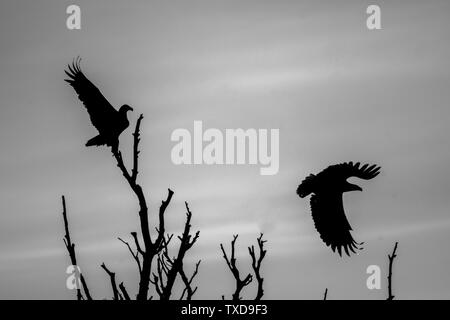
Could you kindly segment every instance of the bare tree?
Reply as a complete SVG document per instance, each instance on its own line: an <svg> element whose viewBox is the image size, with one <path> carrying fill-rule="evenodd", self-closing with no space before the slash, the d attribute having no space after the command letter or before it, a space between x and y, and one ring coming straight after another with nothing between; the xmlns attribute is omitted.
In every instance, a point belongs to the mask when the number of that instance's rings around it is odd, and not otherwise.
<svg viewBox="0 0 450 320"><path fill-rule="evenodd" d="M388 296L387 300L392 300L396 297L392 294L392 270L394 259L397 257L396 252L398 244L398 242L396 242L392 253L391 255L388 255L389 263L388 285Z"/></svg>
<svg viewBox="0 0 450 320"><path fill-rule="evenodd" d="M231 253L229 258L224 248L223 244L220 244L220 247L228 267L232 273L235 280L236 286L235 291L232 295L232 300L237 301L241 300L241 291L252 282L253 278L252 274L248 274L245 278L241 279L239 270L236 265L235 246L238 236L239 235L234 235L231 244ZM254 246L249 247L248 250L252 260L252 266L255 276L257 280L258 284L257 294L255 300L261 300L264 293L263 286L263 280L265 280L261 277L260 270L261 264L266 254L264 247L265 240L262 240L263 234L261 233L257 239L259 250L259 258L256 258L255 250ZM223 301L226 297L222 296Z"/></svg>
<svg viewBox="0 0 450 320"><path fill-rule="evenodd" d="M183 293L190 299L196 290L191 288L192 280L198 272L199 261L196 265L194 274L188 279L183 269L183 260L187 252L199 238L199 231L193 237L190 233L192 214L186 202L187 218L183 234L179 237L180 245L177 257L170 258L168 252L168 242L165 235L165 212L170 203L174 193L171 189L168 189L167 197L160 205L158 217L158 226L156 230L156 234L152 237L149 226L149 215L146 197L141 186L138 182L139 168L139 157L140 127L143 116L142 113L137 120L133 136L132 165L131 172L127 168L119 149L112 148L111 151L119 169L135 195L139 204L140 229L143 242L143 247L140 243L137 232L131 232L135 248L128 242L119 237L119 240L126 245L137 265L139 274L139 288L136 296L136 300L148 300L149 283L156 282L151 280L152 270L152 263L155 257L157 258L157 271L159 275L167 271L165 281L157 275L156 288L161 299L169 299L172 293L173 285L179 273L185 286ZM102 267L110 278L114 300L129 300L130 297L122 281L117 288L116 275L102 262ZM71 241L68 224L65 200L63 196L63 215L66 234L64 240L67 249L73 266L77 266L75 251L75 246ZM83 274L81 274L80 278L84 293L84 296L79 287L77 290L77 300L92 299ZM170 269L164 269L169 263Z"/></svg>

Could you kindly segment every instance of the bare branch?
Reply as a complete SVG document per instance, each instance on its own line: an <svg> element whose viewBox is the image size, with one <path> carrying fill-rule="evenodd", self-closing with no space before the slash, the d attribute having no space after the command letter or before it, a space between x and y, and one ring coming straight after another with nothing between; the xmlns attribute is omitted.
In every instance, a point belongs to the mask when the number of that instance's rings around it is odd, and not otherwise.
<svg viewBox="0 0 450 320"><path fill-rule="evenodd" d="M119 285L119 289L120 289L124 298L124 300L131 300L129 295L122 281Z"/></svg>
<svg viewBox="0 0 450 320"><path fill-rule="evenodd" d="M147 202L141 186L137 183L138 165L138 151L140 126L144 115L141 114L136 124L134 136L133 159L133 165L132 174L129 173L125 165L120 151L113 149L111 150L113 155L116 160L118 166L133 192L134 192L138 200L140 209L139 214L142 236L144 243L144 249L142 249L138 246L137 235L134 237L138 250L143 256L142 266L140 275L139 290L137 297L138 300L147 300L148 289L150 280L151 270L151 266L153 258L156 255L149 230L148 211Z"/></svg>
<svg viewBox="0 0 450 320"><path fill-rule="evenodd" d="M161 245L164 239L165 231L165 222L164 215L167 208L171 200L174 193L171 189L168 189L168 195L166 200L162 202L159 211L159 223L158 236L156 242L155 240L155 245L156 251L157 253L161 249Z"/></svg>
<svg viewBox="0 0 450 320"><path fill-rule="evenodd" d="M236 288L234 293L232 296L232 301L237 301L241 300L240 294L243 288L251 283L253 278L251 274L248 274L243 280L240 278L240 274L238 269L236 265L235 250L235 245L238 235L234 235L231 244L231 255L229 260L222 243L220 246L225 260L236 281Z"/></svg>
<svg viewBox="0 0 450 320"><path fill-rule="evenodd" d="M392 253L391 255L388 255L389 263L388 285L388 296L387 300L392 300L396 297L392 294L392 270L394 259L397 257L396 252L398 244L398 242L396 242Z"/></svg>
<svg viewBox="0 0 450 320"><path fill-rule="evenodd" d="M199 266L201 262L201 260L199 260L196 264L195 269L190 279L188 279L183 269L180 270L180 275L185 286L185 287L180 298L182 301L186 293L186 300L192 300L193 295L194 295L198 288L199 287L195 287L193 290L191 285L193 280L196 276L198 274Z"/></svg>
<svg viewBox="0 0 450 320"><path fill-rule="evenodd" d="M324 293L324 297L323 300L327 300L327 297L328 289L327 287Z"/></svg>
<svg viewBox="0 0 450 320"><path fill-rule="evenodd" d="M137 250L139 253L143 255L144 253L145 252L141 249L137 235L137 233L135 232L131 232L132 237L133 236Z"/></svg>
<svg viewBox="0 0 450 320"><path fill-rule="evenodd" d="M195 236L192 236L190 232L191 228L191 223L192 213L189 208L187 201L185 204L187 212L186 215L186 220L182 236L178 236L180 243L177 256L172 258L169 255L168 245L174 235L168 235L167 239L162 232L161 226L158 230L160 238L162 236L160 243L159 253L157 263L157 267L158 275L154 274L152 283L155 285L157 293L159 294L161 300L168 300L172 294L172 290L178 274L181 276L183 281L183 274L186 281L186 276L183 269L183 260L187 252L197 240L199 236L199 231L196 232ZM189 292L190 298L195 292L192 288ZM186 283L190 286L189 279Z"/></svg>
<svg viewBox="0 0 450 320"><path fill-rule="evenodd" d="M135 182L136 182L138 174L138 158L140 151L139 152L140 132L140 124L143 118L143 117L142 113L138 118L136 126L135 131L133 134L134 138L133 157L133 166L131 179Z"/></svg>
<svg viewBox="0 0 450 320"><path fill-rule="evenodd" d="M129 251L133 257L137 264L139 272L140 275L142 271L141 266L141 265L139 257L139 252L138 250L135 254L133 251L129 243L125 241L119 237L118 240L125 244L127 247Z"/></svg>
<svg viewBox="0 0 450 320"><path fill-rule="evenodd" d="M84 277L82 273L79 273L79 271L76 258L75 245L71 240L70 235L67 214L65 198L66 197L62 196L63 216L65 229L65 233L64 242L70 257L72 265L75 267L76 279L78 282L78 275L82 286L87 300L92 300L87 284ZM81 288L77 288L77 300L83 300L84 298L81 292Z"/></svg>
<svg viewBox="0 0 450 320"><path fill-rule="evenodd" d="M264 293L263 287L263 283L264 279L262 277L260 273L260 270L261 264L267 252L264 248L264 243L268 241L262 240L263 236L263 233L259 234L261 235L257 239L259 250L259 258L257 259L256 257L254 245L248 248L252 261L252 267L254 271L254 273L258 283L258 287L257 294L255 300L258 301L263 297Z"/></svg>
<svg viewBox="0 0 450 320"><path fill-rule="evenodd" d="M116 283L115 277L115 273L110 271L103 262L101 266L110 277L110 279L112 287L114 298L114 300L119 300L119 294Z"/></svg>

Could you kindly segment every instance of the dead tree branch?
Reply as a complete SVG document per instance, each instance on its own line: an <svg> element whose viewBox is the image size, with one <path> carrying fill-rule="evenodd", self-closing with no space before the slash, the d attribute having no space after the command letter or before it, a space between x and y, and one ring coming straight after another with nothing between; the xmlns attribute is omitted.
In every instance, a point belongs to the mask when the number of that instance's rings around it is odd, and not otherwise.
<svg viewBox="0 0 450 320"><path fill-rule="evenodd" d="M110 271L103 262L101 266L105 271L108 275L109 275L112 287L113 292L114 300L119 300L119 294L116 283L115 277L115 273Z"/></svg>
<svg viewBox="0 0 450 320"><path fill-rule="evenodd" d="M240 301L241 299L240 294L243 288L251 283L253 278L251 274L249 274L243 279L240 278L240 273L236 265L235 250L235 245L238 235L234 235L231 244L231 255L229 259L224 248L223 244L219 244L221 249L225 260L236 281L236 287L235 291L232 296L232 301Z"/></svg>
<svg viewBox="0 0 450 320"><path fill-rule="evenodd" d="M264 244L267 240L262 240L263 236L263 233L261 233L257 240L258 245L259 249L259 257L257 260L255 252L255 248L252 244L252 246L248 248L252 261L252 267L254 271L255 277L258 283L258 284L257 294L255 300L257 301L261 300L264 294L263 285L264 278L261 277L260 270L261 264L267 252L268 251L264 249Z"/></svg>
<svg viewBox="0 0 450 320"><path fill-rule="evenodd" d="M186 276L185 272L182 268L180 271L180 275L185 286L185 287L180 298L182 301L186 293L186 300L190 301L196 292L198 288L199 287L194 287L196 288L192 289L192 282L198 273L199 268L201 261L200 259L196 264L195 269L190 279Z"/></svg>
<svg viewBox="0 0 450 320"><path fill-rule="evenodd" d="M137 121L134 133L133 134L134 139L133 150L133 166L130 174L125 165L120 151L112 149L112 153L116 160L118 166L138 200L140 209L139 214L142 236L144 243L144 249L141 248L137 239L137 235L133 235L135 240L138 252L142 255L142 262L140 276L139 291L137 297L138 300L147 300L149 286L151 273L151 267L153 259L159 252L165 228L164 221L164 214L170 202L173 195L173 191L169 189L167 199L162 202L159 213L159 234L154 244L152 241L149 226L148 209L146 199L141 186L137 182L139 163L140 124L144 116L141 114Z"/></svg>
<svg viewBox="0 0 450 320"><path fill-rule="evenodd" d="M138 171L138 152L140 125L144 115L141 114L137 121L134 134L133 161L133 167L132 174L129 173L123 161L121 152L112 148L112 152L117 162L117 165L138 199L140 208L139 213L142 234L144 242L145 250L143 254L143 260L139 286L138 300L147 300L148 286L151 270L151 264L154 254L152 254L153 246L150 235L148 217L148 209L146 199L141 186L136 183Z"/></svg>
<svg viewBox="0 0 450 320"><path fill-rule="evenodd" d="M122 281L119 285L119 289L120 289L124 298L124 300L131 300L129 295Z"/></svg>
<svg viewBox="0 0 450 320"><path fill-rule="evenodd" d="M62 196L63 215L65 230L64 242L67 250L69 254L71 261L73 267L74 265L77 284L77 300L81 300L85 299L82 294L80 289L78 285L78 280L79 278L82 286L87 300L92 300L87 284L84 277L82 273L79 273L79 271L76 258L75 245L71 240L67 215L65 198L66 197Z"/></svg>
<svg viewBox="0 0 450 320"><path fill-rule="evenodd" d="M392 294L392 270L394 259L397 257L396 252L398 244L398 242L396 242L392 253L391 255L388 255L389 263L388 285L388 296L387 300L392 300L396 297Z"/></svg>
<svg viewBox="0 0 450 320"><path fill-rule="evenodd" d="M119 237L118 240L125 244L136 262L136 263L138 267L139 273L140 275L142 271L141 264L139 257L140 251L139 253L139 249L137 249L136 253L134 253L129 243L125 241Z"/></svg>
<svg viewBox="0 0 450 320"><path fill-rule="evenodd" d="M139 241L137 237L137 233L135 232L131 232L132 237L133 236L137 250L140 254L143 254L144 252L141 248L139 242Z"/></svg>
<svg viewBox="0 0 450 320"><path fill-rule="evenodd" d="M180 243L177 256L172 258L169 254L168 246L173 236L168 236L167 239L163 236L161 240L160 249L160 253L157 260L157 273L153 273L153 280L151 281L155 286L155 288L161 300L169 300L178 274L183 278L183 273L186 278L183 269L183 260L187 252L198 239L200 233L198 230L193 237L191 233L191 225L192 213L190 210L187 202L184 203L187 211L186 216L186 220L183 232L181 236L178 236ZM190 298L196 292L190 288L186 289L191 293ZM163 235L161 224L158 232L160 236ZM192 276L191 282L187 281L186 284L190 287L193 278Z"/></svg>

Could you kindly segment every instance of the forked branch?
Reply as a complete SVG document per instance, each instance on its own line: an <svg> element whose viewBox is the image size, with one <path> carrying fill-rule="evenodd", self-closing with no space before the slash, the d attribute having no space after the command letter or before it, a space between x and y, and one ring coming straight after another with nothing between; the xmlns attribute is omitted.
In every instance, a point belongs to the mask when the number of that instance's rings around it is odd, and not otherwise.
<svg viewBox="0 0 450 320"><path fill-rule="evenodd" d="M193 236L191 233L191 226L192 212L191 212L187 202L184 203L187 211L186 216L186 220L183 233L178 238L180 242L178 253L175 257L170 257L168 246L172 238L172 235L162 238L160 246L160 252L157 261L157 269L156 273L153 273L153 278L151 281L154 285L156 291L160 297L161 300L167 300L171 297L173 286L179 273L185 285L185 289L183 292L182 297L184 296L184 291L186 291L188 299L192 297L196 290L191 288L192 281L198 271L199 262L197 264L196 269L192 277L188 280L183 269L183 261L187 251L191 248L198 239L200 233L198 230ZM160 236L163 234L159 228L158 232Z"/></svg>
<svg viewBox="0 0 450 320"><path fill-rule="evenodd" d="M261 275L260 270L262 262L267 252L268 251L264 249L264 243L268 242L267 241L262 239L263 237L263 233L261 233L257 240L259 251L259 258L256 258L255 249L255 248L252 244L252 246L248 248L252 261L252 266L258 285L257 294L255 300L257 301L261 300L264 294L263 285L264 278Z"/></svg>
<svg viewBox="0 0 450 320"><path fill-rule="evenodd" d="M238 235L234 235L231 244L231 254L229 259L223 245L224 244L219 244L221 249L225 260L227 264L235 279L236 285L235 291L232 296L232 301L240 301L241 299L240 295L243 288L251 283L253 278L251 274L249 274L243 279L241 279L239 270L236 265L235 249L235 245Z"/></svg>

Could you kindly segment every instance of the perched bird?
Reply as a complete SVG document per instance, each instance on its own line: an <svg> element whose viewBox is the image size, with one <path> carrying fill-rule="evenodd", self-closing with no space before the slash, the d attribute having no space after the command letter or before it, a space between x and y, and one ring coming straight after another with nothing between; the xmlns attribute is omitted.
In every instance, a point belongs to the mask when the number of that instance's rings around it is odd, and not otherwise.
<svg viewBox="0 0 450 320"><path fill-rule="evenodd" d="M349 249L355 254L355 249L360 250L363 243L357 243L353 238L350 232L352 229L346 217L343 205L343 201L342 197L344 192L355 191L363 191L358 185L349 183L347 179L351 177L355 177L367 180L374 178L379 174L380 167L376 165L370 166L366 164L360 167L360 163L349 162L330 166L316 175L311 174L303 180L297 189L297 193L302 199L312 193L310 203L313 220L316 228L325 244L331 247L334 253L337 248L340 256L342 256L342 247L348 256L350 256Z"/></svg>
<svg viewBox="0 0 450 320"><path fill-rule="evenodd" d="M117 152L118 148L120 134L129 127L129 122L127 118L127 112L134 110L128 105L124 105L117 111L107 100L100 91L83 73L80 68L80 63L81 59L77 58L65 71L69 79L65 79L75 90L80 100L86 108L89 114L92 123L99 133L98 135L87 142L85 146L97 146L106 145L112 147L112 152Z"/></svg>

